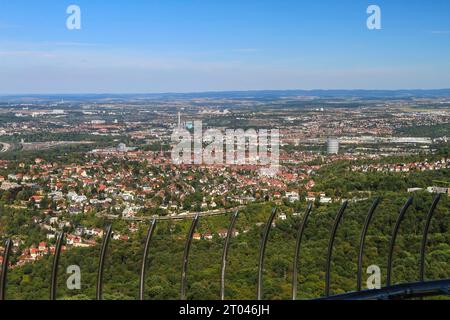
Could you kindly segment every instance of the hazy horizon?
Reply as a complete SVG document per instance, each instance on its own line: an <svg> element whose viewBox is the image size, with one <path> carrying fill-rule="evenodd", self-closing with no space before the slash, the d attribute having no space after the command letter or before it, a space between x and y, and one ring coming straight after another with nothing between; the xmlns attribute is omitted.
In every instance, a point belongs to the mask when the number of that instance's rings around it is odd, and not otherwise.
<svg viewBox="0 0 450 320"><path fill-rule="evenodd" d="M57 93L53 92L33 93L0 93L0 97L31 97L74 96L147 96L145 95L154 96L159 95L163 96L178 95L197 95L230 94L261 94L265 93L282 94L307 94L315 95L318 93L328 94L335 93L343 94L347 93L352 94L362 93L360 94L381 93L393 93L418 94L422 93L435 94L440 93L446 95L450 95L450 87L448 88L436 88L426 89L422 88L410 89L409 88L403 89L328 89L264 89L242 90L216 90L206 91L152 92L71 92L67 92Z"/></svg>
<svg viewBox="0 0 450 320"><path fill-rule="evenodd" d="M448 17L450 2L442 0L430 1L380 0L375 3L363 0L326 1L319 3L286 0L281 3L272 0L212 2L198 1L181 2L172 0L134 1L130 3L78 0L74 2L45 0L31 2L22 0L12 2L0 0L0 93L4 95L105 93L109 94L219 92L227 91L284 90L331 88L342 90L396 90L400 88L450 88L450 21ZM366 9L374 3L381 8L381 30L369 30L366 24L369 16ZM66 27L68 7L73 4L80 7L81 30L70 30Z"/></svg>

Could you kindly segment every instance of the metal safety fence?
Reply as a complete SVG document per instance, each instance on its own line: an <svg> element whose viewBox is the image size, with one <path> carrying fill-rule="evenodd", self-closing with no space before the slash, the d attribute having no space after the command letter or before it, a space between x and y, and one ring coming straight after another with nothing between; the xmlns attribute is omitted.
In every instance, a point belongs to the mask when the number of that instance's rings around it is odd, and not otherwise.
<svg viewBox="0 0 450 320"><path fill-rule="evenodd" d="M325 286L324 297L318 299L348 300L369 299L404 299L443 295L450 295L450 279L446 279L430 281L425 281L425 259L429 232L434 213L442 196L436 195L426 217L421 244L419 267L420 280L416 283L409 283L398 285L392 285L393 258L395 245L402 221L413 202L413 197L409 198L401 209L393 230L388 251L386 288L362 291L362 273L364 252L367 233L381 199L377 197L370 208L361 231L357 269L357 281L354 292L334 296L330 296L331 270L331 263L336 235L349 203L345 201L337 213L329 238L325 269ZM298 268L301 256L301 247L308 221L313 209L312 203L307 206L298 230L293 262L292 293L292 300L297 300L298 286ZM264 289L263 285L264 265L266 249L272 225L277 214L277 208L273 209L265 226L259 250L259 254L256 298L262 301ZM201 217L199 213L193 219L186 239L182 263L180 294L180 300L187 300L187 280L190 251L194 233ZM221 300L225 300L226 276L226 270L229 250L234 228L239 217L239 212L235 212L231 217L230 223L223 250L220 273L220 291L219 296ZM140 300L144 300L146 271L148 267L148 257L150 253L153 236L157 225L157 219L152 219L147 233L140 271L139 296ZM106 228L104 233L100 253L96 287L96 300L103 300L103 275L108 246L112 235L112 225ZM59 233L57 239L52 268L50 290L50 300L57 300L57 280L58 266L65 234ZM0 301L5 299L6 292L8 268L12 246L12 239L7 239L5 243L0 281Z"/></svg>

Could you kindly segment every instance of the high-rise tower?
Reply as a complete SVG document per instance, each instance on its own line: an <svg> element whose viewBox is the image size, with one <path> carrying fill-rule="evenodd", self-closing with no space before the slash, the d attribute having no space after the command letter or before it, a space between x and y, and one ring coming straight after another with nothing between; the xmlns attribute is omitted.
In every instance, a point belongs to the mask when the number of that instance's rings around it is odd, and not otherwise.
<svg viewBox="0 0 450 320"><path fill-rule="evenodd" d="M339 154L340 144L339 140L334 138L329 138L327 141L327 150L328 154Z"/></svg>

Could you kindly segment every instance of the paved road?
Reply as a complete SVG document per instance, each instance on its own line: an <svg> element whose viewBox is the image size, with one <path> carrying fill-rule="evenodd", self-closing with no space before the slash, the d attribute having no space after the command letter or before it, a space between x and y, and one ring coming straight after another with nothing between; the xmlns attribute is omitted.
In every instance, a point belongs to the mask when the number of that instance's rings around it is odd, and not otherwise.
<svg viewBox="0 0 450 320"><path fill-rule="evenodd" d="M155 218L159 221L169 221L193 219L198 213L189 213L189 214L173 216L143 217L133 217L123 218L123 220L129 221L144 222L152 220ZM245 205L229 209L222 209L209 211L200 213L200 217L208 217L222 215L244 209ZM98 215L106 218L112 220L119 219L119 215L115 215L103 214L99 213Z"/></svg>

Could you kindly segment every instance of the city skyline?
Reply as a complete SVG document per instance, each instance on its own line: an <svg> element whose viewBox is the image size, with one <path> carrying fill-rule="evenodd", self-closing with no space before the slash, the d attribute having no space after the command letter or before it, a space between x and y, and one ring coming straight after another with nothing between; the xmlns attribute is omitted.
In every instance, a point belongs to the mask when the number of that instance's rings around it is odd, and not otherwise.
<svg viewBox="0 0 450 320"><path fill-rule="evenodd" d="M437 0L431 4L424 1L342 1L338 4L329 1L319 4L294 1L286 1L281 4L271 1L230 1L225 4L200 1L179 2L171 1L136 1L132 4L108 3L101 1L62 1L57 3L49 0L24 5L23 1L1 4L0 17L0 94L127 93L194 92L301 89L437 89L450 87L450 43L449 2ZM368 5L376 4L381 8L382 30L369 30L366 25ZM66 29L67 9L72 3L81 7L81 30Z"/></svg>

